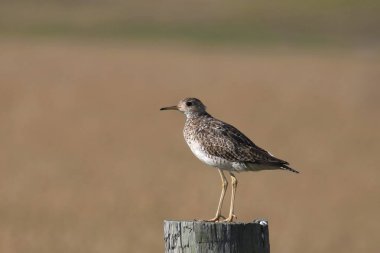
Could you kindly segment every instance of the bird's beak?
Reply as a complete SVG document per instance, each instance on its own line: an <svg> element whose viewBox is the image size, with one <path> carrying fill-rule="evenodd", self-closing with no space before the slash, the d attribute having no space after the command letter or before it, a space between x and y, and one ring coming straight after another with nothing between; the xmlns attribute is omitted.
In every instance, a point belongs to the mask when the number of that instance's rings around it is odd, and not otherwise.
<svg viewBox="0 0 380 253"><path fill-rule="evenodd" d="M169 107L164 107L159 110L178 110L178 107L176 106L171 106Z"/></svg>

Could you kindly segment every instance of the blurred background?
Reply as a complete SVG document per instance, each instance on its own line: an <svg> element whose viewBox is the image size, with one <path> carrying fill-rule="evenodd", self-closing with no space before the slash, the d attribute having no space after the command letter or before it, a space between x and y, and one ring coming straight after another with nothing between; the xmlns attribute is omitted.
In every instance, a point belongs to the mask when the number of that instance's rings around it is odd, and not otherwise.
<svg viewBox="0 0 380 253"><path fill-rule="evenodd" d="M269 219L272 252L294 253L315 252L377 252L380 222L379 180L380 120L379 114L380 102L380 2L375 0L353 1L349 0L219 1L191 1L51 0L1 0L0 8L0 252L8 253L37 252L163 252L163 219L206 219L214 216L220 192L220 180L216 169L203 165L191 154L182 137L184 118L179 112L160 112L159 107L175 105L181 98L193 96L201 99L213 115L236 126L259 145L291 163L301 174L297 175L282 171L238 174L239 185L236 202L237 221L249 221L261 217ZM229 194L223 211L227 214Z"/></svg>

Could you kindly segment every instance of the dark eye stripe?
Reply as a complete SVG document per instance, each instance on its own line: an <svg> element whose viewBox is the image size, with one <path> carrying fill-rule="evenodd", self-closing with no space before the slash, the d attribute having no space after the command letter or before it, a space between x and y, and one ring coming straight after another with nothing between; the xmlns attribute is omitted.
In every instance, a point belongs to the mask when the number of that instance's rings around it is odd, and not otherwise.
<svg viewBox="0 0 380 253"><path fill-rule="evenodd" d="M192 102L186 102L187 107L188 106L192 106Z"/></svg>

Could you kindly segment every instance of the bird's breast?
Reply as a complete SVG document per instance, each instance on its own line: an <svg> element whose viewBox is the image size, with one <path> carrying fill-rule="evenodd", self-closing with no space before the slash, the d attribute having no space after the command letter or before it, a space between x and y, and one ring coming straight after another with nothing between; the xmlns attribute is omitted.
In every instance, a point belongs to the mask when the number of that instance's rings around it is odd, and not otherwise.
<svg viewBox="0 0 380 253"><path fill-rule="evenodd" d="M208 153L207 152L201 144L195 140L192 140L186 139L186 141L192 152L196 157L204 163L210 166L217 167L221 169L231 170L232 168L232 164L231 162L219 157L213 156Z"/></svg>
<svg viewBox="0 0 380 253"><path fill-rule="evenodd" d="M186 124L183 132L185 140L194 155L200 160L204 163L210 166L216 167L223 170L234 171L239 171L243 169L244 164L229 161L221 157L212 155L208 153L206 147L201 143L200 139L204 138L204 136L199 136L197 132L197 128L193 126L189 123L190 124Z"/></svg>

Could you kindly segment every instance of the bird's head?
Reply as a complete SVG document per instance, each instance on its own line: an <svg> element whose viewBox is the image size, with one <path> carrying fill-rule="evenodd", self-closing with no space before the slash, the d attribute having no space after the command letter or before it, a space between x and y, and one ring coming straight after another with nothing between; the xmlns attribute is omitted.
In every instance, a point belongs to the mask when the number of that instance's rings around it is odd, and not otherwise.
<svg viewBox="0 0 380 253"><path fill-rule="evenodd" d="M195 98L186 98L179 101L179 103L175 106L166 107L159 109L162 110L177 110L182 112L187 116L195 115L199 115L204 113L206 112L206 108L205 106L199 99Z"/></svg>

